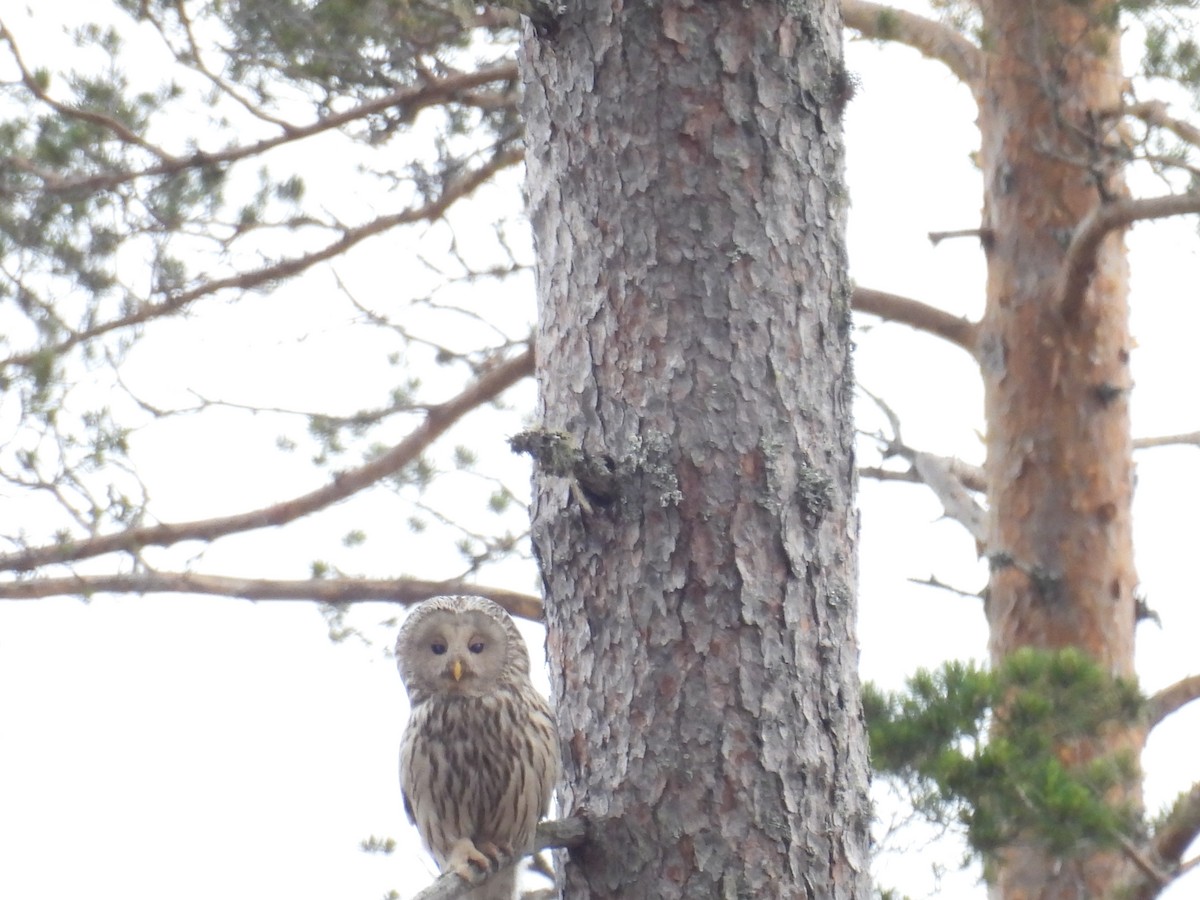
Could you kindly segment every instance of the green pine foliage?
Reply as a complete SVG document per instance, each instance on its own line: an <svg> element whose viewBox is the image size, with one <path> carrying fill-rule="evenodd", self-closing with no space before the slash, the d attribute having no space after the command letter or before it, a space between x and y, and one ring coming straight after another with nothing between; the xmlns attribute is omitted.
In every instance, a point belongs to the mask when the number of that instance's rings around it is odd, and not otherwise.
<svg viewBox="0 0 1200 900"><path fill-rule="evenodd" d="M984 669L972 663L951 662L934 671L922 670L909 679L906 690L889 694L867 684L864 697L874 767L882 774L900 781L911 793L915 809L936 823L963 825L970 847L982 856L1018 838L1032 835L1055 854L1069 855L1111 845L1138 832L1140 826L1132 809L1108 799L1113 789L1131 782L1138 776L1135 758L1125 755L1087 759L1076 756L1080 741L1108 729L1127 727L1142 715L1143 701L1134 682L1111 676L1077 649L1046 652L1027 648L1013 655L997 670Z"/></svg>

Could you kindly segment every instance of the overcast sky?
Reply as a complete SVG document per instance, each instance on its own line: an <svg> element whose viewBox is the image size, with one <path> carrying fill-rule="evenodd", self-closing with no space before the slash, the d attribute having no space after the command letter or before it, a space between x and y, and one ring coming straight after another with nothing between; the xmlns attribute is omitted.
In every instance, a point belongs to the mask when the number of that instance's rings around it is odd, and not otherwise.
<svg viewBox="0 0 1200 900"><path fill-rule="evenodd" d="M0 602L0 897L24 900L119 897L123 900L378 899L390 888L410 897L434 875L401 812L395 758L405 707L386 627L367 632L376 642L330 642L321 613L309 604L158 596L117 599ZM915 297L959 314L975 316L982 310L982 258L977 245L965 239L930 247L928 231L977 227L981 187L967 157L977 143L968 93L914 53L853 42L848 47L849 67L863 82L847 114L853 275L859 284ZM931 575L974 592L986 579L972 542L921 487L866 483L862 485L861 634L863 675L895 687L906 673L944 658L985 657L986 633L979 603L906 582ZM1196 430L1200 272L1194 221L1138 227L1133 233L1136 435ZM1164 622L1139 631L1139 670L1149 691L1196 671L1195 636L1200 628L1193 577L1200 485L1195 447L1152 451L1140 456L1136 516L1138 564L1144 591ZM326 388L363 375L343 320L324 320L321 291L292 290L285 313L270 300L195 318L156 348L163 374L185 372L228 350L232 332L245 353L221 357L230 385L270 370L278 384L297 383L319 345ZM907 443L981 462L981 393L974 367L963 352L902 328L862 319L856 337L859 380L901 412ZM178 519L210 515L214 488L268 498L288 476L268 449L278 426L231 419L227 457L189 456L187 445L166 442L158 463L162 479L183 473L193 490L176 498ZM1147 798L1152 809L1200 777L1195 738L1200 720L1193 709L1160 729L1147 754ZM885 859L882 880L915 897L929 896L937 885L926 858L907 853ZM941 884L944 897L984 897L975 872L957 873L954 852L940 859L951 870ZM261 558L251 540L240 557L210 556L204 562L276 570L296 560ZM381 286L404 276L403 263L385 239L374 250ZM312 342L259 332L281 316L302 320ZM366 855L357 846L368 835L396 837L403 846L391 857ZM486 428L470 435L480 454L507 454L503 434ZM395 612L379 604L354 615L364 627ZM10 21L32 66L39 63L37 43L23 40L20 18ZM532 570L513 567L510 586L533 590ZM363 552L404 555L404 536ZM322 547L294 546L295 558L319 558ZM879 428L878 415L863 406L859 425ZM539 629L527 628L533 650L540 653ZM513 299L515 308L533 308L527 293Z"/></svg>

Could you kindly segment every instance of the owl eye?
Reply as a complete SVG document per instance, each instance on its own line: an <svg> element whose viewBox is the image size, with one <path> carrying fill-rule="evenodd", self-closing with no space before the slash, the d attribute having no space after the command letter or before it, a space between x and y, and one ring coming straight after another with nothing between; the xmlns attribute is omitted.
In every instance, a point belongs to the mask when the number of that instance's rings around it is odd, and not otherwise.
<svg viewBox="0 0 1200 900"><path fill-rule="evenodd" d="M447 649L447 645L444 642L436 641L429 646L434 655L442 655L446 653Z"/></svg>
<svg viewBox="0 0 1200 900"><path fill-rule="evenodd" d="M471 643L468 647L469 651L473 654L478 654L484 651L484 643L480 641L476 641Z"/></svg>

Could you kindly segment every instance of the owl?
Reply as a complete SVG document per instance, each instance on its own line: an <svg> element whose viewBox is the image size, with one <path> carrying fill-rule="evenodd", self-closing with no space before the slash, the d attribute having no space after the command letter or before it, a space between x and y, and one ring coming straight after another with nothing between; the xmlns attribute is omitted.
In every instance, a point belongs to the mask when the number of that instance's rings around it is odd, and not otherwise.
<svg viewBox="0 0 1200 900"><path fill-rule="evenodd" d="M396 646L397 665L410 701L411 713L400 744L400 773L405 810L441 871L455 871L469 880L473 869L487 869L498 849L520 854L530 850L536 825L547 811L559 773L558 743L550 707L531 684L529 652L511 617L497 604L479 596L446 596L424 601L411 611L401 627ZM471 900L512 900L517 879L514 866L464 895Z"/></svg>

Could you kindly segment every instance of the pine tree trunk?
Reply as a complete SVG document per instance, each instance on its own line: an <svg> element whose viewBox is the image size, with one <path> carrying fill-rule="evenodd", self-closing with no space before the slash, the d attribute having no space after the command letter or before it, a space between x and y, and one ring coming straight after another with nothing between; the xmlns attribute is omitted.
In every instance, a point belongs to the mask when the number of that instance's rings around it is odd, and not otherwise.
<svg viewBox="0 0 1200 900"><path fill-rule="evenodd" d="M545 582L551 678L565 755L564 813L585 813L595 825L592 842L565 865L564 896L571 898L867 897L867 766L856 676L854 483L840 105L842 76L837 5L823 1L787 3L598 2L570 4L558 28L524 37L528 186L538 257L538 368L543 429L566 434L593 466L577 481L552 474L546 458L537 468L533 535Z"/></svg>
<svg viewBox="0 0 1200 900"><path fill-rule="evenodd" d="M1063 304L1060 291L1066 249L1078 223L1100 203L1126 195L1121 164L1104 113L1120 108L1124 79L1119 57L1119 33L1096 18L1099 6L1065 0L985 0L983 42L988 57L980 115L988 259L987 307L980 346L986 396L992 570L987 607L994 662L1022 647L1080 647L1117 675L1132 675L1136 585L1131 538L1132 465L1128 395L1130 387L1126 257L1122 233L1110 234L1103 242L1095 275L1082 302ZM1124 862L1118 854L1097 853L1055 860L1034 846L1015 846L996 859L993 896L1010 900L1104 897ZM1140 751L1142 735L1114 732L1078 747L1082 759L1121 748ZM1124 798L1137 800L1137 785L1131 781Z"/></svg>

